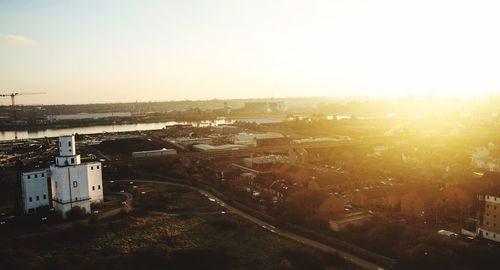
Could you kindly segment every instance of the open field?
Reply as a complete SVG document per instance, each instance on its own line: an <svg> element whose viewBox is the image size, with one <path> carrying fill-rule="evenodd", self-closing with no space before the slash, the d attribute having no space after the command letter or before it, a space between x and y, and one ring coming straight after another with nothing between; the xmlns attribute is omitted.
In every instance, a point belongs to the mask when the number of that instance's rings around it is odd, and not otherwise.
<svg viewBox="0 0 500 270"><path fill-rule="evenodd" d="M126 215L103 221L81 224L76 221L72 229L62 231L48 232L39 227L39 234L9 240L8 233L2 234L3 240L0 246L0 268L6 269L169 269L355 269L337 256L324 254L277 236L230 213L226 213L216 204L196 192L177 187L169 187L148 185L133 187L132 185L116 183L111 189L123 189L144 197L136 197L134 204L135 210Z"/></svg>

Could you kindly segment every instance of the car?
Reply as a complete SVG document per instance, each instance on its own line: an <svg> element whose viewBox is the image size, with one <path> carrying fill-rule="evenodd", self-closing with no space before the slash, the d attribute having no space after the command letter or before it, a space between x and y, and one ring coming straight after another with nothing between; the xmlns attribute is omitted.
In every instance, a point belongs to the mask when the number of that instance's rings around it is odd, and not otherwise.
<svg viewBox="0 0 500 270"><path fill-rule="evenodd" d="M145 195L147 193L143 191L142 193L141 191L141 195Z"/></svg>
<svg viewBox="0 0 500 270"><path fill-rule="evenodd" d="M134 182L132 181L128 182L132 185Z"/></svg>
<svg viewBox="0 0 500 270"><path fill-rule="evenodd" d="M100 211L96 210L95 211L94 209L93 214L99 214Z"/></svg>
<svg viewBox="0 0 500 270"><path fill-rule="evenodd" d="M225 211L221 211L221 214L226 214L226 212Z"/></svg>
<svg viewBox="0 0 500 270"><path fill-rule="evenodd" d="M114 183L114 181L112 180L110 180L109 183Z"/></svg>
<svg viewBox="0 0 500 270"><path fill-rule="evenodd" d="M42 222L43 221L46 221L47 219L47 217L41 217Z"/></svg>
<svg viewBox="0 0 500 270"><path fill-rule="evenodd" d="M124 193L125 191L124 190L120 190L120 193Z"/></svg>
<svg viewBox="0 0 500 270"><path fill-rule="evenodd" d="M121 204L123 205L127 205L127 202L126 201L122 201Z"/></svg>

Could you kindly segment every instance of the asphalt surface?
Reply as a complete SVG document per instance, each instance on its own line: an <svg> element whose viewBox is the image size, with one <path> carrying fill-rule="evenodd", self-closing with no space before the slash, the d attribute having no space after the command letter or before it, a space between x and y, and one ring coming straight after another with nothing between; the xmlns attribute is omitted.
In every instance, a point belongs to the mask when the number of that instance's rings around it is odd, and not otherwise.
<svg viewBox="0 0 500 270"><path fill-rule="evenodd" d="M204 196L209 200L220 205L228 211L262 227L270 232L280 236L303 244L328 253L338 254L346 260L364 269L371 270L382 270L383 268L371 262L359 257L316 241L285 230L279 229L271 225L260 219L246 213L224 202L216 196L202 189L185 184L170 182L167 178L165 181L141 180L133 179L134 183L149 183L183 187L195 190ZM132 180L115 180L115 182L129 182Z"/></svg>

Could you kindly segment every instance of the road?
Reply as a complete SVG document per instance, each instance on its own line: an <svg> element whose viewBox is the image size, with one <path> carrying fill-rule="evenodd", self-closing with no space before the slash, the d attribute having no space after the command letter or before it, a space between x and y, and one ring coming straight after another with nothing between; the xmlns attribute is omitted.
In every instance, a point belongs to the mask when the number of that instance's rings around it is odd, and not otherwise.
<svg viewBox="0 0 500 270"><path fill-rule="evenodd" d="M143 183L167 185L187 188L198 192L232 213L260 226L277 235L303 244L325 252L339 255L348 261L366 270L382 270L383 268L371 262L364 259L316 241L281 229L278 229L262 220L246 213L224 202L216 196L202 189L185 184L170 182L167 180L163 181L147 180L140 180L134 179L134 183ZM115 182L128 182L131 180L115 180Z"/></svg>

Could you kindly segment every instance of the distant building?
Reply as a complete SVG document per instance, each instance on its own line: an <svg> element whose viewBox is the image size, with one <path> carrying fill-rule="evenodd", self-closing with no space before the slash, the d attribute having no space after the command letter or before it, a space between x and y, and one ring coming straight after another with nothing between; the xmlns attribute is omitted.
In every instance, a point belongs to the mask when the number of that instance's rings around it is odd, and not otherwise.
<svg viewBox="0 0 500 270"><path fill-rule="evenodd" d="M51 115L47 115L47 120L50 121L56 121L77 120L102 119L109 118L128 118L132 116L132 112L108 112L104 113L81 113L73 114Z"/></svg>
<svg viewBox="0 0 500 270"><path fill-rule="evenodd" d="M267 112L265 113L273 112L277 112L286 111L286 106L284 102L282 101L272 101L266 102L268 101L264 101L262 102L246 102L244 105L244 110L256 112L260 113Z"/></svg>
<svg viewBox="0 0 500 270"><path fill-rule="evenodd" d="M487 239L498 242L500 242L500 196L485 195L481 195L477 197L479 201L478 218L478 222L476 230L478 236Z"/></svg>
<svg viewBox="0 0 500 270"><path fill-rule="evenodd" d="M45 206L53 206L60 215L65 218L68 211L77 206L83 209L87 213L91 212L90 205L93 203L99 203L103 201L102 170L102 166L100 162L81 163L80 155L76 154L75 136L61 136L59 139L59 155L55 159L55 164L46 169L21 173L21 177L22 195L25 213L35 212L38 207Z"/></svg>

